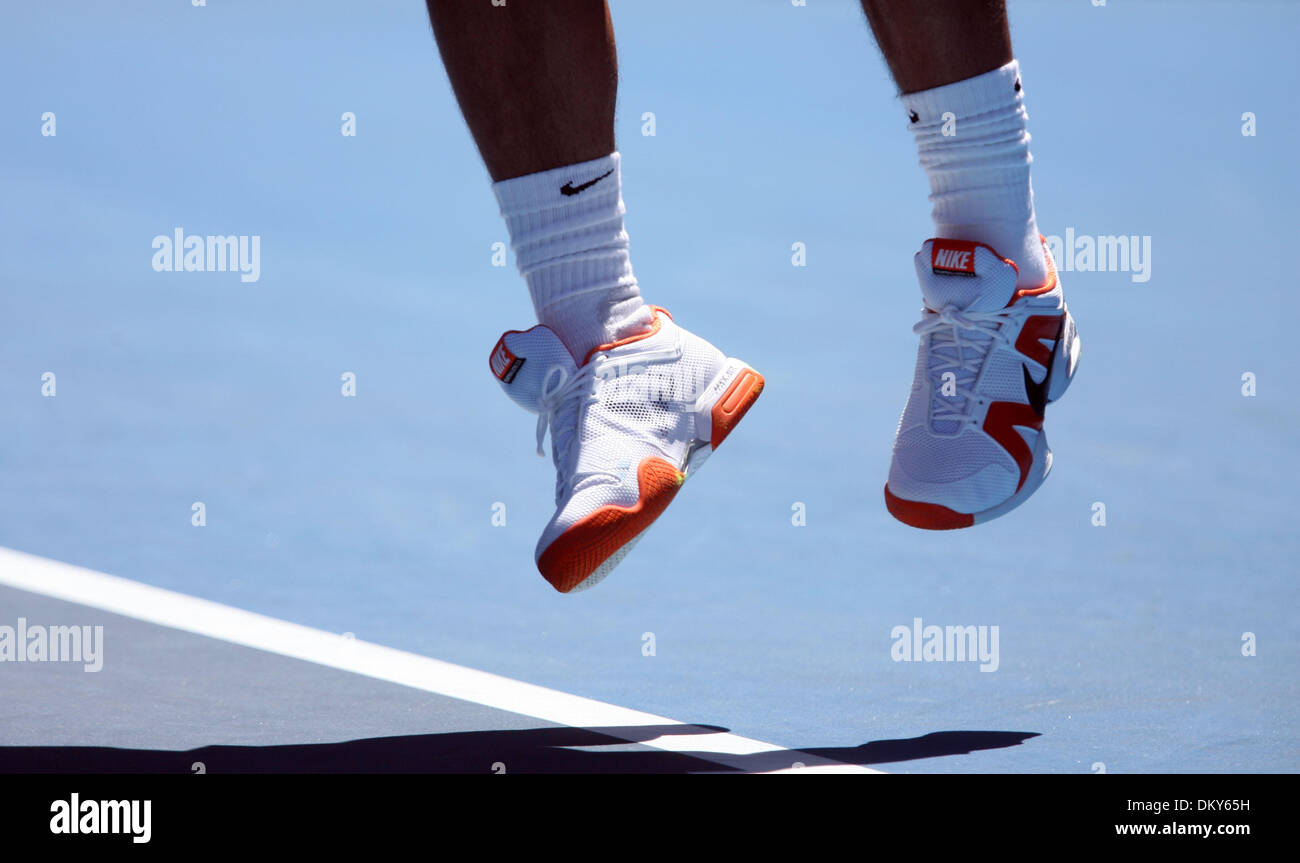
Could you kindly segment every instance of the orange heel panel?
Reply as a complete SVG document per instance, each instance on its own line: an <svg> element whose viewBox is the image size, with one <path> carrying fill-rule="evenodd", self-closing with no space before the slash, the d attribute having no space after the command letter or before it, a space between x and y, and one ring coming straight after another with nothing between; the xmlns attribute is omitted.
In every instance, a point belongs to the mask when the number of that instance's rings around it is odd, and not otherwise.
<svg viewBox="0 0 1300 863"><path fill-rule="evenodd" d="M716 449L740 421L762 392L765 384L764 378L754 370L746 368L737 377L712 409L712 426L711 447Z"/></svg>
<svg viewBox="0 0 1300 863"><path fill-rule="evenodd" d="M539 572L559 591L566 594L587 578L606 560L651 525L662 513L675 496L685 476L662 458L651 456L644 459L638 467L639 499L632 507L605 506L577 521L547 547L537 562Z"/></svg>
<svg viewBox="0 0 1300 863"><path fill-rule="evenodd" d="M898 520L912 527L933 530L947 530L969 527L974 524L973 514L960 513L937 504L905 500L894 495L886 484L884 491L888 511Z"/></svg>

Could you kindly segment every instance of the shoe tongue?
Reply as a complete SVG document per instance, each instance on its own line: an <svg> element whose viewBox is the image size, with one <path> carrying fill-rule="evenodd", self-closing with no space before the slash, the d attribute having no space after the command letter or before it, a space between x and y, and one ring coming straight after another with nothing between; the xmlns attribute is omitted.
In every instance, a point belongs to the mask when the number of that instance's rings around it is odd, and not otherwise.
<svg viewBox="0 0 1300 863"><path fill-rule="evenodd" d="M563 369L565 381L578 372L570 353L553 331L540 324L525 331L511 331L504 334L491 351L489 363L491 372L511 399L529 412L540 413L539 400L547 377L558 378L560 373L553 370L557 367ZM558 381L553 379L550 384L553 391Z"/></svg>
<svg viewBox="0 0 1300 863"><path fill-rule="evenodd" d="M980 311L995 311L1006 306L1014 294L1018 274L1015 266L1002 258L990 247L982 243L944 239L932 239L926 241L915 257L915 264L925 304L931 310L938 311L948 304L963 310Z"/></svg>

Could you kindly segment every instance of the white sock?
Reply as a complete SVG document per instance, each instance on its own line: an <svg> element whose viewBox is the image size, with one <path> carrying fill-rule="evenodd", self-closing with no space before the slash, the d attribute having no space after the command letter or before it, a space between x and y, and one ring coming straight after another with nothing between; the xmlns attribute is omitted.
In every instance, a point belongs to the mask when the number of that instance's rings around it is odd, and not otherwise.
<svg viewBox="0 0 1300 863"><path fill-rule="evenodd" d="M931 188L932 217L938 237L986 243L1019 267L1018 288L1041 287L1048 274L1034 213L1030 171L1032 161L1018 63L1014 60L996 70L951 84L901 96Z"/></svg>
<svg viewBox="0 0 1300 863"><path fill-rule="evenodd" d="M554 331L580 365L594 347L645 331L652 322L652 313L642 300L629 260L629 240L622 221L625 209L621 196L620 155L616 152L602 158L494 183L493 187L509 230L518 267L527 283L539 321Z"/></svg>

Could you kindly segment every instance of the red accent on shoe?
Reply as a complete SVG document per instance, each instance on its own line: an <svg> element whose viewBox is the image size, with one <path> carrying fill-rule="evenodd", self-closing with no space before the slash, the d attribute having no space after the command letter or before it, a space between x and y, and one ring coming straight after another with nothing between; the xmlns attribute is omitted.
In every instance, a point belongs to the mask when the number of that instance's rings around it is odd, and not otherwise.
<svg viewBox="0 0 1300 863"><path fill-rule="evenodd" d="M647 331L594 347L585 356L581 364L584 365L589 362L595 353L609 350L647 338L658 332L662 324L657 314L661 312L671 318L671 314L664 308L657 306L649 306L653 316L653 322Z"/></svg>
<svg viewBox="0 0 1300 863"><path fill-rule="evenodd" d="M914 527L932 530L945 530L969 527L974 524L974 515L965 513L960 513L938 504L906 500L893 495L886 483L884 490L887 509L897 520Z"/></svg>
<svg viewBox="0 0 1300 863"><path fill-rule="evenodd" d="M1023 486L1033 459L1032 451L1020 433L1015 430L1015 426L1031 428L1041 433L1043 419L1030 404L996 401L989 406L982 429L987 433L1012 456L1019 468L1020 474L1017 491Z"/></svg>
<svg viewBox="0 0 1300 863"><path fill-rule="evenodd" d="M1048 274L1043 285L1033 288L1019 289L1014 291L1006 306L1009 307L1023 297L1047 293L1057 286L1058 278L1057 271L1049 249L1044 248L1044 254L1048 269ZM1043 245L1047 246L1046 238L1040 234L1039 238Z"/></svg>
<svg viewBox="0 0 1300 863"><path fill-rule="evenodd" d="M1015 343L1015 349L1025 356L1045 367L1050 365L1054 348L1050 348L1042 344L1041 339L1059 340L1064 322L1064 313L1048 315L1035 315L1027 318Z"/></svg>

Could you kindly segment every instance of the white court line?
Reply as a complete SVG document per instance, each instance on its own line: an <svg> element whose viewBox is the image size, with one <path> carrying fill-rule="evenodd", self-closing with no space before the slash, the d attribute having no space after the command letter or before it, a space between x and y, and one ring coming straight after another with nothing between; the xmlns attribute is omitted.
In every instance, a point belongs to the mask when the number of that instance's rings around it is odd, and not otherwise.
<svg viewBox="0 0 1300 863"><path fill-rule="evenodd" d="M0 547L0 584L172 628L523 715L574 728L677 725L689 727L686 723L570 694L285 621L76 566ZM698 733L669 734L639 743L664 751L695 754L714 763L751 772L798 773L881 773L861 765L851 765L727 733L702 730ZM756 760L771 768L765 771L753 770ZM795 761L807 766L791 768Z"/></svg>

